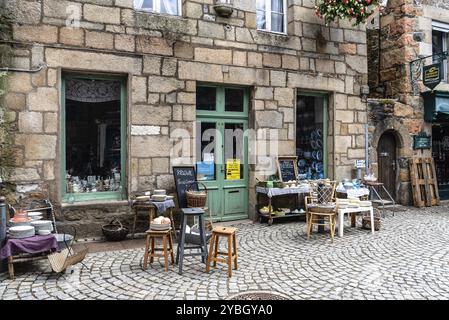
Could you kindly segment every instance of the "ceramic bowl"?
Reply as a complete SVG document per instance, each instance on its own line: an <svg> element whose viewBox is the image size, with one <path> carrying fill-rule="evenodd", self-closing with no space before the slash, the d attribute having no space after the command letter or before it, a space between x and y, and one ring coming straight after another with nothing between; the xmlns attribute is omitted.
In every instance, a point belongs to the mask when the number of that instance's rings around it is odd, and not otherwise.
<svg viewBox="0 0 449 320"><path fill-rule="evenodd" d="M166 195L153 195L151 198L152 201L161 202L165 201L166 199Z"/></svg>
<svg viewBox="0 0 449 320"><path fill-rule="evenodd" d="M153 196L156 195L166 195L166 190L162 189L158 189L153 191Z"/></svg>

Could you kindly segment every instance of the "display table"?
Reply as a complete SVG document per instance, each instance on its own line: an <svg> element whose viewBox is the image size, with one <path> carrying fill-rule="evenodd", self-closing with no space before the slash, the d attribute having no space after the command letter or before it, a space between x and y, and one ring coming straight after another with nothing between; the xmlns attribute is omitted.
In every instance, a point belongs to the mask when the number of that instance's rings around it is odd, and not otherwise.
<svg viewBox="0 0 449 320"><path fill-rule="evenodd" d="M337 210L338 214L338 231L339 237L342 237L344 232L344 215L347 214L365 212L369 211L370 213L371 229L373 235L374 233L374 227L375 229L374 222L374 211L372 206L368 206L370 207L363 207L349 208L339 209Z"/></svg>
<svg viewBox="0 0 449 320"><path fill-rule="evenodd" d="M299 216L304 216L304 213L288 214L281 216L273 216L272 199L274 197L286 195L296 195L296 208L297 206L297 196L300 194L307 194L311 191L309 186L306 187L282 188L274 188L256 187L257 201L258 205L256 207L257 212L259 216L260 221L262 221L262 217L268 218L268 225L272 225L274 219L281 218L285 218ZM262 195L268 197L268 202L269 212L266 214L260 213L259 208L260 199L258 198Z"/></svg>
<svg viewBox="0 0 449 320"><path fill-rule="evenodd" d="M363 196L367 196L371 193L370 192L368 188L349 189L342 188L338 188L337 187L336 192L340 193L344 193L348 195L346 196L349 198L358 198Z"/></svg>
<svg viewBox="0 0 449 320"><path fill-rule="evenodd" d="M149 216L149 228L154 216L158 213L163 213L167 211L172 222L172 228L176 238L176 234L173 216L173 209L175 206L175 202L171 199L169 200L159 202L155 201L140 201L132 200L131 205L134 210L133 230L132 234L132 238L134 238L136 225L137 216L139 210L148 210Z"/></svg>
<svg viewBox="0 0 449 320"><path fill-rule="evenodd" d="M0 251L0 260L8 259L8 267L10 278L14 280L14 272L13 263L47 258L47 255L55 251L59 250L58 242L54 234L43 236L36 236L20 239L15 239L7 238L5 244Z"/></svg>

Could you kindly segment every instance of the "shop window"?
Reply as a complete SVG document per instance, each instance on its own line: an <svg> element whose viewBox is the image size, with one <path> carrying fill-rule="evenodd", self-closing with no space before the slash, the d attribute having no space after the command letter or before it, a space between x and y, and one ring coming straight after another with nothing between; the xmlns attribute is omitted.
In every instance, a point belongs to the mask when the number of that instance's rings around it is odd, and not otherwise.
<svg viewBox="0 0 449 320"><path fill-rule="evenodd" d="M181 9L181 0L134 0L134 8L137 10L152 12L159 13L174 15L180 15Z"/></svg>
<svg viewBox="0 0 449 320"><path fill-rule="evenodd" d="M216 109L216 91L217 91L216 87L208 87L198 86L196 90L196 108L197 110L208 111L215 111Z"/></svg>
<svg viewBox="0 0 449 320"><path fill-rule="evenodd" d="M449 117L447 117L441 120L446 121L432 125L432 155L434 160L437 180L441 200L445 200L449 199L449 168L448 164L449 158Z"/></svg>
<svg viewBox="0 0 449 320"><path fill-rule="evenodd" d="M257 28L260 30L279 33L286 33L286 13L287 9L286 0L257 0L257 13Z"/></svg>
<svg viewBox="0 0 449 320"><path fill-rule="evenodd" d="M63 161L65 182L63 190L65 200L69 202L80 200L107 199L121 199L124 185L124 134L125 130L124 119L123 83L118 80L86 79L87 78L66 77L64 81L64 117L63 122L64 138L62 142L62 150L65 150L65 162Z"/></svg>
<svg viewBox="0 0 449 320"><path fill-rule="evenodd" d="M448 52L449 48L448 42L449 38L449 24L445 24L433 21L432 41L432 45L433 63L443 62L444 67L443 72L444 70L444 75L443 80L447 83L448 75L448 60L447 56L441 55L439 54L443 53Z"/></svg>
<svg viewBox="0 0 449 320"><path fill-rule="evenodd" d="M298 172L301 178L306 179L324 179L327 175L327 101L324 96L298 95L297 101L296 132L296 154L298 157Z"/></svg>

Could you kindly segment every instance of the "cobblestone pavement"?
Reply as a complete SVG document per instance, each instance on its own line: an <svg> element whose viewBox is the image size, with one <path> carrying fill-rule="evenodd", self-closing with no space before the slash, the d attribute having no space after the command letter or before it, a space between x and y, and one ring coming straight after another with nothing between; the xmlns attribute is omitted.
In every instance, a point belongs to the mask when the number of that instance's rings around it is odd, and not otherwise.
<svg viewBox="0 0 449 320"><path fill-rule="evenodd" d="M82 269L79 264L73 268L74 272L58 275L51 273L45 261L36 263L25 272L18 269L16 280L11 281L6 273L0 274L0 298L5 299L222 299L238 293L256 290L278 292L296 299L449 299L449 206L443 206L425 209L410 209L406 212L397 212L393 218L390 214L383 220L382 230L371 235L369 231L358 228L345 228L345 236L331 243L328 234L316 234L308 241L305 235L305 224L300 222L276 223L270 227L265 224L235 224L239 229L237 236L239 255L239 270L235 271L229 280L224 265L206 274L203 266L196 257L188 257L185 262L183 275L179 275L175 267L165 274L161 263L155 263L146 271L142 271L143 248L93 253L88 255L85 262L89 269Z"/></svg>

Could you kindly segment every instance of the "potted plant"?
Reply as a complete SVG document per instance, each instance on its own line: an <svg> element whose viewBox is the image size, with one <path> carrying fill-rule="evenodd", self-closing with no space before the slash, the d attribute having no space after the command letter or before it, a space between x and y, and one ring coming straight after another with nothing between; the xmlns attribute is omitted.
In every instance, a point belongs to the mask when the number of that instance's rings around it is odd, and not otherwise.
<svg viewBox="0 0 449 320"><path fill-rule="evenodd" d="M334 21L338 18L351 20L356 19L354 25L357 25L366 22L367 18L374 12L375 8L380 6L379 0L317 0L317 4L315 8L317 16L324 19L327 25Z"/></svg>
<svg viewBox="0 0 449 320"><path fill-rule="evenodd" d="M234 8L233 4L233 0L215 0L215 4L213 7L217 15L221 17L229 17L232 15Z"/></svg>

